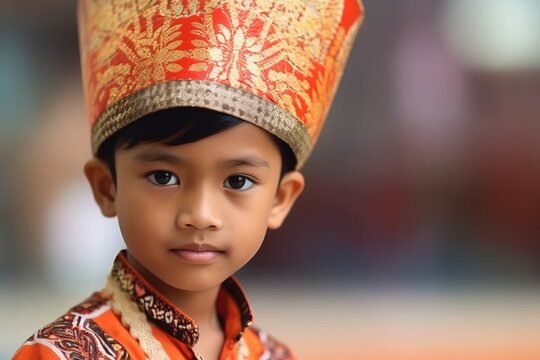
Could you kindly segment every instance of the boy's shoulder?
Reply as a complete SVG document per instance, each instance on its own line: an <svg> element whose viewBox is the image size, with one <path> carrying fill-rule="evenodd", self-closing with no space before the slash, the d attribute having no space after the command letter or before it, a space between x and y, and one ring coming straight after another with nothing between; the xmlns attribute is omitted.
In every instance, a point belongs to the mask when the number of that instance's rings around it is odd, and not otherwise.
<svg viewBox="0 0 540 360"><path fill-rule="evenodd" d="M73 307L60 317L40 329L27 340L14 356L13 360L26 359L55 359L59 358L74 359L89 359L94 358L105 359L130 359L129 355L118 342L107 333L100 324L99 318L111 310L109 301L102 293L96 292L84 301Z"/></svg>
<svg viewBox="0 0 540 360"><path fill-rule="evenodd" d="M122 335L128 335L127 330L112 310L110 301L104 293L96 292L79 304L73 307L60 317L54 321L40 329L27 340L14 356L12 360L40 359L44 360L55 359L114 359L127 360L132 358L125 347L110 334L121 335L123 343L127 341ZM295 357L286 345L262 329L251 324L245 331L238 342L238 358L273 360L293 360Z"/></svg>

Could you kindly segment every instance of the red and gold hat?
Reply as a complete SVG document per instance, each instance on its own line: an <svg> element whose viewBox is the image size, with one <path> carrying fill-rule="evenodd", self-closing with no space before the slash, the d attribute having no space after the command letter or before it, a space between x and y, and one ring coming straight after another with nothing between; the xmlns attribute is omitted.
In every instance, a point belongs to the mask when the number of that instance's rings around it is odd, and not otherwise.
<svg viewBox="0 0 540 360"><path fill-rule="evenodd" d="M84 88L92 130L92 146L95 154L102 142L120 129L143 116L156 111L176 107L201 107L226 113L257 125L288 143L301 166L310 154L330 106L356 33L363 17L363 7L359 0L120 0L79 0L79 27Z"/></svg>

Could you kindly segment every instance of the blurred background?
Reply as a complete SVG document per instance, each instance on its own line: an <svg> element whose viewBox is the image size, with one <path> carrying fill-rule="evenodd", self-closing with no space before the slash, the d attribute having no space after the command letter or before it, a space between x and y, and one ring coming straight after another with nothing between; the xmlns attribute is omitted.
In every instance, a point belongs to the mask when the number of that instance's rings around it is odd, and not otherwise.
<svg viewBox="0 0 540 360"><path fill-rule="evenodd" d="M540 2L536 0L365 0L366 18L355 43L341 86L318 144L305 169L307 188L284 227L269 234L262 250L240 274L250 292L258 323L286 341L305 359L540 359ZM82 165L90 156L89 131L82 97L74 1L0 0L0 229L0 358L8 358L37 328L56 318L91 292L101 288L115 254L123 245L114 220L102 219L82 175Z"/></svg>

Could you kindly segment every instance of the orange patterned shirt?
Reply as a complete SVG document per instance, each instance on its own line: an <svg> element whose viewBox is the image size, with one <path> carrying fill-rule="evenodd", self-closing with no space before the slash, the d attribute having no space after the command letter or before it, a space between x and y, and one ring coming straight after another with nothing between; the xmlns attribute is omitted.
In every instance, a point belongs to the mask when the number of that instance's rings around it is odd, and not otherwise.
<svg viewBox="0 0 540 360"><path fill-rule="evenodd" d="M120 318L111 308L111 298L103 292L97 292L56 320L40 329L24 343L14 356L13 360L40 359L100 359L144 360L148 358L137 341L123 324ZM149 319L153 337L160 343L170 359L198 359L191 348L197 341L199 335L197 325L184 313L153 288L128 262L125 252L121 252L114 261L111 277ZM263 331L251 326L252 316L248 302L241 287L235 279L230 278L222 284L216 304L219 315L223 322L225 340L219 360L294 359L288 348Z"/></svg>

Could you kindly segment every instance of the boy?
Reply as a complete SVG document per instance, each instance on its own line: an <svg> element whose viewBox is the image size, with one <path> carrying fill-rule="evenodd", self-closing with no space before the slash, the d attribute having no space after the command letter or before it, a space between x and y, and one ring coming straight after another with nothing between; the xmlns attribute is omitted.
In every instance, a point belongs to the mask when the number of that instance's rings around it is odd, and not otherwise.
<svg viewBox="0 0 540 360"><path fill-rule="evenodd" d="M287 347L254 326L248 302L233 274L255 255L268 229L279 228L305 185L299 170L309 155L331 101L363 13L362 5L356 0L302 2L298 1L250 1L80 0L79 19L83 75L92 128L93 157L83 168L103 215L117 218L127 249L117 256L104 290L97 293L33 335L19 350L14 359L293 359Z"/></svg>

